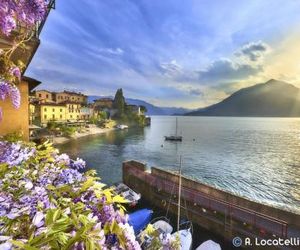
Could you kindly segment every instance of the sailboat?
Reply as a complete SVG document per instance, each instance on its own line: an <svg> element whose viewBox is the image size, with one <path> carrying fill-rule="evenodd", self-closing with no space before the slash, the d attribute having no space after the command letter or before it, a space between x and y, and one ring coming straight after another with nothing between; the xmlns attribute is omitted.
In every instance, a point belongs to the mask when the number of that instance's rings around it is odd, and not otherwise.
<svg viewBox="0 0 300 250"><path fill-rule="evenodd" d="M161 239L165 238L168 235L170 235L172 239L176 241L178 240L180 244L179 250L190 250L192 245L192 225L190 221L187 221L183 223L180 223L180 219L181 215L180 213L181 205L181 176L182 160L180 155L179 179L178 198L177 223L177 231L173 233L173 228L170 224L169 218L165 217L159 217L151 221L150 223L152 227L158 234ZM148 249L152 242L153 238L148 235L143 235L142 245L143 249Z"/></svg>
<svg viewBox="0 0 300 250"><path fill-rule="evenodd" d="M177 210L178 208L177 215L177 232L173 233L171 236L176 238L177 237L178 237L180 242L180 246L179 250L190 250L192 246L192 224L190 221L186 221L186 222L180 224L180 220L181 202L181 197L182 175L181 171L182 167L182 159L180 155L180 159L179 178L179 184L178 197L178 201Z"/></svg>
<svg viewBox="0 0 300 250"><path fill-rule="evenodd" d="M165 140L174 141L182 141L182 136L178 135L177 131L178 129L178 119L176 116L176 133L175 135L165 136Z"/></svg>

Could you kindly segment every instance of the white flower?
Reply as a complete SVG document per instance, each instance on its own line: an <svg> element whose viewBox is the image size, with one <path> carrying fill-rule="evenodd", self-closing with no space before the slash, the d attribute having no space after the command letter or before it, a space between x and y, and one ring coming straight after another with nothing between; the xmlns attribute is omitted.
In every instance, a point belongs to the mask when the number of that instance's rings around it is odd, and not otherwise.
<svg viewBox="0 0 300 250"><path fill-rule="evenodd" d="M33 183L30 181L29 181L25 184L25 188L28 190L32 189L33 187Z"/></svg>
<svg viewBox="0 0 300 250"><path fill-rule="evenodd" d="M7 242L0 244L0 249L3 250L11 250L12 248L12 243L8 242Z"/></svg>
<svg viewBox="0 0 300 250"><path fill-rule="evenodd" d="M44 218L44 214L41 212L37 212L33 219L33 222L32 222L36 227L40 227L44 224L43 220Z"/></svg>

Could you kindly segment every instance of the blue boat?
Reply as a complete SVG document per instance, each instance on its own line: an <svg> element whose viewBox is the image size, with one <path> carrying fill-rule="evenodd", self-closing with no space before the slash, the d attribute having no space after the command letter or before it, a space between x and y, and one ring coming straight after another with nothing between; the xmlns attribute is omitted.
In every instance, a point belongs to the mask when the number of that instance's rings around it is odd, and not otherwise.
<svg viewBox="0 0 300 250"><path fill-rule="evenodd" d="M128 223L133 227L135 234L137 234L141 232L149 223L152 217L153 211L148 209L142 209L129 214L129 218Z"/></svg>

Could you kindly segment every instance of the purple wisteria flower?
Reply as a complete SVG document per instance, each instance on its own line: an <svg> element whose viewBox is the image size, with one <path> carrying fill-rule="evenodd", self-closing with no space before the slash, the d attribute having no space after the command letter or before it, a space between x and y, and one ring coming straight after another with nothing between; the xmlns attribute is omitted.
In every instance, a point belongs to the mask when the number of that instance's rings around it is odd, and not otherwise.
<svg viewBox="0 0 300 250"><path fill-rule="evenodd" d="M76 161L72 160L71 159L70 166L70 167L75 169L77 170L84 169L86 166L86 162L83 160L79 158L77 158Z"/></svg>
<svg viewBox="0 0 300 250"><path fill-rule="evenodd" d="M21 101L21 97L19 89L15 86L11 86L10 93L11 100L14 107L14 108L18 109L20 107Z"/></svg>
<svg viewBox="0 0 300 250"><path fill-rule="evenodd" d="M10 88L11 88L9 84L6 82L0 82L0 100L5 100L10 94Z"/></svg>
<svg viewBox="0 0 300 250"><path fill-rule="evenodd" d="M19 143L12 143L1 141L0 142L0 163L6 163L11 166L19 165L21 163L28 160L29 159L34 155L36 151L35 148L26 147L22 147Z"/></svg>
<svg viewBox="0 0 300 250"><path fill-rule="evenodd" d="M16 109L20 107L21 99L21 97L19 89L17 87L7 83L8 82L0 82L0 98L1 100L5 100L9 95L11 99L13 105Z"/></svg>
<svg viewBox="0 0 300 250"><path fill-rule="evenodd" d="M36 22L41 21L44 19L47 9L47 2L49 1L41 0L20 0L18 5L16 9L17 15L18 20L26 24L31 26L32 25Z"/></svg>
<svg viewBox="0 0 300 250"><path fill-rule="evenodd" d="M55 163L60 164L69 165L71 160L70 161L70 157L66 154L61 154L57 156L56 155Z"/></svg>
<svg viewBox="0 0 300 250"><path fill-rule="evenodd" d="M9 36L12 30L16 28L18 22L23 26L33 26L37 22L42 21L45 17L47 9L48 0L21 0L17 1L13 0L1 0L0 5L0 31L7 36Z"/></svg>
<svg viewBox="0 0 300 250"><path fill-rule="evenodd" d="M16 28L16 21L14 17L14 12L16 5L15 1L7 0L2 0L0 3L0 31L7 36L11 33L12 30Z"/></svg>
<svg viewBox="0 0 300 250"><path fill-rule="evenodd" d="M14 67L10 69L10 74L13 76L17 77L19 80L21 77L21 72L19 67Z"/></svg>
<svg viewBox="0 0 300 250"><path fill-rule="evenodd" d="M74 169L65 169L63 170L62 170L58 177L57 182L56 180L56 185L71 184L77 183L82 181L83 179L83 175L76 170Z"/></svg>

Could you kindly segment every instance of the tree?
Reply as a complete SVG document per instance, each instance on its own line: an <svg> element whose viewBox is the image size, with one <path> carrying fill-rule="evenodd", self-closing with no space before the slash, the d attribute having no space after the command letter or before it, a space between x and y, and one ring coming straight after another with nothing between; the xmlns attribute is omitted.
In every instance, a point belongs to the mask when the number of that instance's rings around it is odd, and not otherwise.
<svg viewBox="0 0 300 250"><path fill-rule="evenodd" d="M146 107L142 105L140 106L140 110L142 113L146 113L148 111Z"/></svg>
<svg viewBox="0 0 300 250"><path fill-rule="evenodd" d="M118 118L120 118L124 115L125 107L125 97L124 99L122 88L120 89L118 89L115 95L115 97L113 103L113 108L117 110L117 112L115 116Z"/></svg>

